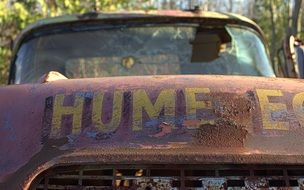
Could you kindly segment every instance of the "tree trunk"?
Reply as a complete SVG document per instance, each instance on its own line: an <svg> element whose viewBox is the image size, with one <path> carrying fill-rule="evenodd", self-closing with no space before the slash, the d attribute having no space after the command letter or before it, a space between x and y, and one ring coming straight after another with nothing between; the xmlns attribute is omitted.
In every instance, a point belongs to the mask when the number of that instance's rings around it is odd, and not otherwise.
<svg viewBox="0 0 304 190"><path fill-rule="evenodd" d="M268 6L269 6L270 17L271 27L271 45L270 43L271 49L271 56L270 54L272 64L276 63L275 62L276 46L276 27L275 29L276 24L274 18L275 20L274 15L274 6L272 1L270 1Z"/></svg>
<svg viewBox="0 0 304 190"><path fill-rule="evenodd" d="M233 10L233 0L229 0L229 7L228 12L232 12Z"/></svg>
<svg viewBox="0 0 304 190"><path fill-rule="evenodd" d="M254 0L250 0L248 4L248 8L247 6L248 10L247 13L247 17L249 17L251 19L255 19L255 1Z"/></svg>
<svg viewBox="0 0 304 190"><path fill-rule="evenodd" d="M292 11L291 19L291 23L290 34L296 36L298 31L298 22L299 14L302 2L302 0L294 0L294 5Z"/></svg>

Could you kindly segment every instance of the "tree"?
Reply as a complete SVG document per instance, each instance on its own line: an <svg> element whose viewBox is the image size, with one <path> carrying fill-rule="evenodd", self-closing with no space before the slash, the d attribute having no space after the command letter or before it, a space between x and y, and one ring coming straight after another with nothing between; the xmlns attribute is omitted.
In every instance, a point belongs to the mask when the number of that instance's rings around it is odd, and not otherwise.
<svg viewBox="0 0 304 190"><path fill-rule="evenodd" d="M11 52L10 48L14 39L15 39L18 33L28 25L42 18L56 16L64 14L70 14L77 13L79 14L91 11L114 11L119 9L146 8L151 8L148 0L1 0L0 3L0 50L0 85L7 82L9 62L11 56Z"/></svg>
<svg viewBox="0 0 304 190"><path fill-rule="evenodd" d="M254 18L251 18L258 23L265 33L267 38L270 43L270 57L273 64L277 64L277 56L276 58L277 50L281 47L281 43L286 36L286 26L288 26L288 21L290 5L290 0L256 0L254 7Z"/></svg>
<svg viewBox="0 0 304 190"><path fill-rule="evenodd" d="M294 0L294 1L291 13L291 23L289 27L289 34L296 36L298 33L298 22L300 11L301 6L302 4L302 0Z"/></svg>

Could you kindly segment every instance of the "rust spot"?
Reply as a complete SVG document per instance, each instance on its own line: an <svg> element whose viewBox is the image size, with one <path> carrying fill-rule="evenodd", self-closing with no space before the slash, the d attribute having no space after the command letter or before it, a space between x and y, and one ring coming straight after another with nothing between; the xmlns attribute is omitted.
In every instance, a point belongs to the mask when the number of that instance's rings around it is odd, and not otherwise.
<svg viewBox="0 0 304 190"><path fill-rule="evenodd" d="M252 124L252 113L256 106L255 103L254 98L251 94L247 92L246 94L234 95L236 94L230 93L214 94L213 97L214 107L214 111L215 115L219 118L223 119L217 122L223 123L222 122L223 120L228 121L230 121L227 123L237 123L239 127L240 126L251 126Z"/></svg>
<svg viewBox="0 0 304 190"><path fill-rule="evenodd" d="M153 135L149 135L152 137L156 137L156 138L165 136L166 135L172 132L172 126L169 124L165 122L161 123L159 127L161 131L158 133Z"/></svg>
<svg viewBox="0 0 304 190"><path fill-rule="evenodd" d="M265 178L260 178L253 177L249 178L246 178L245 183L246 190L247 189L258 189L265 188L265 190L268 186L267 179Z"/></svg>
<svg viewBox="0 0 304 190"><path fill-rule="evenodd" d="M240 95L236 96L235 94L231 93L224 93L220 94L215 94L214 102L216 102L215 107L215 112L217 115L224 116L229 116L230 118L237 119L250 116L251 111L254 109L253 100L252 102L251 97L242 96Z"/></svg>
<svg viewBox="0 0 304 190"><path fill-rule="evenodd" d="M201 121L197 119L193 120L185 120L183 123L183 125L187 127L190 126L198 126L199 125Z"/></svg>
<svg viewBox="0 0 304 190"><path fill-rule="evenodd" d="M234 123L229 120L226 120L221 118L221 119L216 120L214 125L209 124L205 124L201 125L198 131L195 135L196 141L201 145L208 147L244 147L244 140L246 137L248 133L244 126L241 126Z"/></svg>

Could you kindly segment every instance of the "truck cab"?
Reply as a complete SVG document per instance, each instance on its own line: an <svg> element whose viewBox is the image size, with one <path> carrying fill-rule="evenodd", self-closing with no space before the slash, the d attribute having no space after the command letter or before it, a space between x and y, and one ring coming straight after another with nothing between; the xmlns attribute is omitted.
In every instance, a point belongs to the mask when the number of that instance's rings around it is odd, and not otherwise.
<svg viewBox="0 0 304 190"><path fill-rule="evenodd" d="M271 77L275 76L267 55L263 34L258 26L244 18L216 13L201 13L185 12L179 13L170 12L152 16L153 13L147 14L108 14L108 15L93 13L82 16L68 16L49 20L47 25L42 21L24 32L16 46L16 50L11 69L10 84L32 83L37 81L41 76L51 71L57 71L69 78L94 78L112 76L173 75L206 74L229 75L262 76Z"/></svg>

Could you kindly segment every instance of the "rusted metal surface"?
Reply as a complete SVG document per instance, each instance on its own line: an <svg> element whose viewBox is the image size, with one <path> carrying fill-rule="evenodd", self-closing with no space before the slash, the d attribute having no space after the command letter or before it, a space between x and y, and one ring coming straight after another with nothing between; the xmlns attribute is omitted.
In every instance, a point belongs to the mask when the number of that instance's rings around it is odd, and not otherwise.
<svg viewBox="0 0 304 190"><path fill-rule="evenodd" d="M41 84L16 85L0 88L0 129L1 133L0 144L0 187L13 187L17 189L28 186L33 178L41 172L48 168L58 164L89 163L126 163L139 164L172 163L181 164L185 163L194 164L230 163L265 164L304 164L303 118L304 84L301 80L249 77L227 76L148 76L146 77L115 77L92 79L59 80Z"/></svg>
<svg viewBox="0 0 304 190"><path fill-rule="evenodd" d="M78 165L54 167L40 174L32 184L30 189L45 189L49 188L58 189L64 189L68 188L73 189L135 189L139 190L152 189L158 190L179 189L195 190L230 189L240 190L241 189L269 189L273 190L278 189L288 189L299 190L303 188L303 179L304 171L303 166L256 166L240 165L236 167L227 165L101 165L93 164L91 165Z"/></svg>

